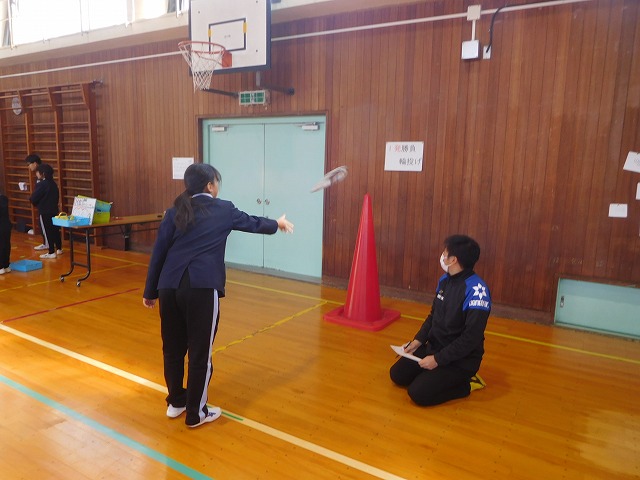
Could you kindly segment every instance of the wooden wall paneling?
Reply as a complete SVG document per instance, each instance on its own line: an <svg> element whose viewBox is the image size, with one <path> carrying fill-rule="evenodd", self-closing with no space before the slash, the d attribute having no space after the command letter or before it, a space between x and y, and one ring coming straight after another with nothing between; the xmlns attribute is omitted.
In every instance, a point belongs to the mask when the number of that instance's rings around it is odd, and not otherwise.
<svg viewBox="0 0 640 480"><path fill-rule="evenodd" d="M491 244L494 240L491 225L493 221L490 210L492 193L494 189L494 161L493 157L497 111L497 101L499 88L500 68L500 61L484 60L479 81L478 101L481 106L482 113L476 120L474 143L475 147L474 156L474 161L479 163L480 167L474 179L477 190L474 196L476 202L471 231L480 245L481 251L480 259L475 269L488 283L490 288L492 288L491 278L487 275L489 266L487 253L491 248ZM489 17L481 26L484 31L488 31ZM482 49L489 43L484 39Z"/></svg>
<svg viewBox="0 0 640 480"><path fill-rule="evenodd" d="M388 203L393 201L391 186L391 172L386 172L379 163L380 153L387 141L398 141L398 135L395 128L396 121L395 112L395 99L398 86L396 82L398 73L398 55L397 46L394 42L397 28L384 28L380 33L381 37L380 53L382 60L379 78L381 83L378 100L380 107L375 140L375 150L368 159L368 168L374 172L374 186L369 192L372 202L379 275L381 284L388 284L387 263L382 261L389 253L388 247L389 230L392 226L389 221L389 212ZM386 10L381 19L384 24L393 21L391 10Z"/></svg>
<svg viewBox="0 0 640 480"><path fill-rule="evenodd" d="M371 98L372 84L376 82L371 77L371 65L378 52L372 52L369 46L372 38L371 32L365 31L351 33L349 64L346 74L350 92L349 97L348 132L349 143L346 158L339 165L347 165L355 175L350 176L341 186L341 192L351 192L351 207L344 220L349 244L344 262L349 272L354 259L357 230L360 224L360 216L363 197L367 190L367 169L376 169L376 142L370 136L368 129L369 117L375 114ZM354 18L354 23L359 25L367 22L367 13L358 13ZM374 228L377 227L374 217ZM360 208L354 207L359 204Z"/></svg>
<svg viewBox="0 0 640 480"><path fill-rule="evenodd" d="M606 205L607 201L604 189L604 180L607 164L606 147L602 144L611 131L613 99L616 76L606 74L617 71L617 56L606 53L615 51L615 44L619 39L622 18L620 9L619 14L614 16L609 15L612 11L605 11L606 15L598 14L596 37L596 45L594 49L594 55L591 88L593 99L591 103L593 109L597 109L598 114L596 118L591 114L591 125L586 137L585 153L591 156L590 178L585 178L585 185L589 187L585 193L588 197L587 230L585 235L583 263L581 271L581 276L594 276L598 261L596 251L598 240L598 236L604 222L609 221L606 215L607 210Z"/></svg>
<svg viewBox="0 0 640 480"><path fill-rule="evenodd" d="M117 63L114 70L105 84L105 93L111 99L114 109L107 120L108 130L108 153L105 157L105 170L110 171L113 178L111 185L111 198L104 199L114 202L112 207L115 215L124 216L128 214L129 207L122 203L123 193L130 188L129 181L133 167L126 162L128 154L126 150L127 139L129 138L131 153L135 154L134 150L137 142L137 136L131 135L133 126L131 105L134 99L134 93L125 87L131 75L129 70L131 66L127 63ZM122 98L128 98L127 102L117 100ZM116 185L122 185L122 190L116 188ZM118 119L116 123L113 119Z"/></svg>
<svg viewBox="0 0 640 480"><path fill-rule="evenodd" d="M321 45L321 41L318 37L309 39L306 44L305 55L305 59L311 58L315 58L316 62L311 65L309 83L308 81L309 90L308 94L309 98L309 111L321 111L321 97L323 92L322 88L326 65L326 57L322 54ZM316 21L312 22L313 30L318 30L320 22Z"/></svg>
<svg viewBox="0 0 640 480"><path fill-rule="evenodd" d="M566 200L564 204L564 226L562 240L561 272L571 275L579 275L580 267L578 263L581 253L581 248L578 243L569 239L585 238L580 223L586 223L586 218L576 215L583 212L580 208L580 172L582 159L576 157L582 154L587 113L588 86L591 61L591 56L588 51L579 48L583 45L593 45L591 38L591 29L594 24L593 16L583 8L574 10L574 21L572 25L575 35L571 40L573 46L569 62L574 63L573 68L569 68L570 84L575 90L572 103L565 106L565 118L572 118L571 125L567 131L572 133L566 138L567 150L563 160L569 165L564 187L567 191Z"/></svg>
<svg viewBox="0 0 640 480"><path fill-rule="evenodd" d="M500 71L496 87L498 91L497 102L497 116L494 128L495 134L493 160L494 172L491 190L491 201L489 205L488 215L490 226L489 234L492 239L484 256L485 268L493 272L492 279L492 300L498 303L505 302L506 297L503 289L504 283L510 280L505 270L508 264L505 258L506 252L509 247L506 234L509 230L508 224L505 228L505 216L508 220L510 206L505 194L510 190L509 177L505 152L507 136L513 134L513 125L509 120L511 106L511 80L514 75L512 71L512 57L515 50L513 37L515 28L513 18L504 17L495 23L500 34L494 36L495 41L491 61L499 64Z"/></svg>
<svg viewBox="0 0 640 480"><path fill-rule="evenodd" d="M566 72L566 85L562 115L561 141L559 145L558 178L558 194L556 203L554 207L554 224L557 228L552 239L553 256L557 263L557 271L567 274L572 273L568 267L567 252L565 246L567 238L574 233L569 222L570 218L566 212L572 212L573 205L571 192L572 186L571 181L574 170L572 163L575 138L577 134L577 116L576 111L578 100L578 91L579 79L577 73L580 67L579 46L582 42L583 32L583 19L581 13L574 11L570 29L568 57L564 68Z"/></svg>
<svg viewBox="0 0 640 480"><path fill-rule="evenodd" d="M403 213L399 217L395 229L393 269L393 284L405 286L412 268L404 263L407 255L413 256L413 246L411 240L411 235L407 235L407 227L414 224L416 208L416 199L415 194L419 172L408 172L398 175L396 211ZM401 117L402 121L401 134L402 141L424 141L423 133L417 136L413 134L415 120L413 114L413 105L417 103L424 105L420 94L420 84L415 82L414 75L416 64L420 62L416 57L415 47L417 26L408 24L405 28L403 51L404 61L404 92L403 97L399 102L402 106L402 112ZM415 6L409 10L415 18ZM383 169L384 157L381 156L380 164Z"/></svg>
<svg viewBox="0 0 640 480"><path fill-rule="evenodd" d="M596 154L600 157L601 171L601 198L607 210L602 210L601 215L608 215L608 203L612 201L611 193L615 191L615 185L618 168L612 167L624 158L620 149L623 133L625 127L624 116L625 105L628 99L619 97L622 91L628 93L631 58L626 56L632 52L624 47L608 52L607 63L613 62L614 70L607 66L606 72L615 72L615 75L607 75L607 79L613 82L612 86L610 111L611 119L609 130L601 141L602 149L598 148ZM594 248L595 264L592 275L596 278L604 278L610 273L611 233L612 219L604 217L599 226ZM612 42L616 43L625 44L625 34L634 36L637 19L620 8L621 17L618 31L613 30L608 34L613 36Z"/></svg>
<svg viewBox="0 0 640 480"><path fill-rule="evenodd" d="M296 67L296 56L295 54L299 40L287 40L284 44L283 58L280 60L284 62L278 65L278 69L285 67L282 71L282 84L288 84L297 85L297 79L295 75ZM295 95L291 96L284 96L280 101L281 108L280 112L291 112L296 110L297 106L297 102L300 95ZM297 23L292 26L291 34L297 34ZM304 88L302 94L304 96Z"/></svg>
<svg viewBox="0 0 640 480"><path fill-rule="evenodd" d="M557 39L549 23L550 17L546 11L540 11L535 17L535 37L530 39L531 45L538 54L532 71L530 108L535 113L534 120L530 123L525 148L527 175L529 177L528 196L531 200L529 205L525 206L526 232L527 241L523 258L525 272L520 301L539 302L540 295L536 289L536 285L544 292L545 285L553 282L553 278L546 275L546 261L550 230L550 213L553 202L554 190L547 185L550 168L554 168L552 162L548 157L548 147L552 105L552 90L555 74L555 59L557 52ZM540 283L539 278L546 279Z"/></svg>
<svg viewBox="0 0 640 480"><path fill-rule="evenodd" d="M629 200L629 217L619 224L625 227L624 233L617 239L612 239L612 244L620 247L621 253L618 261L619 269L616 273L618 278L626 279L636 284L640 284L640 221L640 202L633 200ZM640 151L640 89L636 87L628 89L627 113L624 117L624 131L620 159L616 165L619 171L629 151ZM629 82L633 84L640 78L640 62L637 58L640 54L640 28L638 20L640 16L640 5L633 2L624 2L624 13L635 19L635 41L631 49ZM639 180L637 173L623 172L617 185L622 198L633 199ZM630 259L637 259L631 262Z"/></svg>
<svg viewBox="0 0 640 480"><path fill-rule="evenodd" d="M355 165L353 174L367 168L368 158L363 158L355 154L353 147L353 135L354 129L353 106L356 85L349 83L349 79L355 67L353 63L355 56L354 48L351 41L356 35L352 33L338 34L339 39L334 50L334 61L337 68L333 71L338 80L334 85L335 91L333 108L339 118L339 122L333 126L335 135L338 140L338 147L335 151L336 165ZM355 249L355 233L358 228L358 219L353 208L349 208L352 202L358 203L358 192L352 192L353 200L348 198L341 206L338 223L344 239L338 260L342 265L341 271L346 271L348 277L351 270L352 261ZM344 27L351 26L351 14L343 19L339 26Z"/></svg>
<svg viewBox="0 0 640 480"><path fill-rule="evenodd" d="M170 192L173 183L180 183L173 180L172 169L172 144L169 135L163 135L163 127L166 123L168 132L179 127L179 119L172 115L172 105L171 93L168 82L157 81L163 77L164 70L168 67L167 62L161 59L152 59L150 63L150 77L146 79L147 88L151 88L152 96L150 104L152 115L150 119L150 126L149 139L151 144L150 153L150 161L164 165L166 173L162 178L162 187ZM157 211L152 208L153 203L152 199L158 194L152 188L146 200L145 212ZM188 123L194 123L189 119L185 119Z"/></svg>
<svg viewBox="0 0 640 480"><path fill-rule="evenodd" d="M536 188L544 174L544 160L537 157L536 146L541 140L539 133L539 122L545 105L542 98L543 72L544 58L547 54L544 42L545 31L544 12L537 12L529 18L522 19L527 23L529 34L523 40L523 60L522 64L524 97L518 125L519 133L518 143L515 154L518 162L514 172L516 172L515 190L520 196L516 209L523 247L518 249L520 269L522 273L518 288L512 293L515 303L532 301L535 256L539 231L539 216L541 196L536 194Z"/></svg>
<svg viewBox="0 0 640 480"><path fill-rule="evenodd" d="M413 278L417 277L417 270L420 266L420 250L425 247L416 237L416 233L422 230L424 191L425 163L427 143L426 138L427 131L423 121L425 111L429 110L429 89L428 80L423 78L423 70L427 57L425 53L428 49L425 44L427 29L423 26L414 26L410 27L406 50L410 56L407 79L410 84L411 95L407 95L405 106L405 119L408 125L404 129L407 135L407 140L424 142L422 171L408 174L407 180L401 189L405 196L404 203L399 205L398 210L406 212L401 232L402 246L402 255L398 262L401 267L402 276L397 283L405 289L416 289ZM424 12L415 7L413 17L423 16Z"/></svg>
<svg viewBox="0 0 640 480"><path fill-rule="evenodd" d="M611 40L607 40L608 32L617 24L615 43L619 38L621 17L616 21L605 12L606 16L599 15L597 38L597 45L594 51L594 81L599 81L602 86L599 90L600 96L593 99L590 106L599 112L598 118L592 118L595 130L592 134L594 138L590 149L594 164L592 178L588 179L591 192L588 216L588 222L592 227L586 236L590 238L597 237L592 241L594 253L590 256L595 257L595 247L598 233L603 223L613 221L606 216L609 202L618 200L611 200L611 194L616 197L616 190L611 190L604 188L606 172L601 166L609 164L617 177L618 168L614 167L616 159L612 157L613 162L606 162L607 155L598 146L600 137L599 130L606 136L611 134L611 118L615 85L617 75L607 75L608 82L605 78L605 73L624 71L616 65L618 59L613 58L613 64L609 64L611 55L606 57L605 47L611 44ZM584 270L580 273L593 275L595 271L592 267L588 273ZM614 70L609 70L612 66Z"/></svg>
<svg viewBox="0 0 640 480"><path fill-rule="evenodd" d="M636 2L624 2L625 23L624 31L629 32L627 25L635 25L635 42L632 48L627 49L631 52L631 72L629 78L630 80L640 78L640 40L640 21L637 20L640 16L640 5ZM636 88L629 92L628 103L636 107L629 112L629 120L624 122L628 127L629 136L630 140L629 144L638 150L640 143L640 110L638 107L640 104L640 89ZM636 201L632 206L631 220L629 226L630 238L637 240L631 243L628 258L640 259L640 243L638 239L640 235L640 203ZM640 281L640 261L636 260L631 268L629 280L636 282ZM633 192L640 180L637 175L631 176L631 191ZM623 148L628 144L623 142L622 154L619 159L625 158L628 151ZM628 15L636 20L632 23L626 22L626 15ZM626 38L621 35L621 39Z"/></svg>
<svg viewBox="0 0 640 480"><path fill-rule="evenodd" d="M343 88L349 88L345 97L341 99L341 114L343 122L341 130L346 129L347 133L345 149L345 156L343 164L349 165L355 175L348 181L353 183L353 187L347 195L350 207L346 211L343 218L344 242L345 247L344 268L349 272L354 259L358 231L360 224L364 195L370 193L374 212L372 220L375 233L379 273L381 268L379 240L381 218L379 212L381 197L370 190L367 178L378 176L378 151L381 132L374 133L370 130L368 112L373 118L380 114L380 110L373 107L376 103L372 99L372 84L377 82L371 71L372 64L376 61L380 69L378 75L385 71L386 57L379 51L368 52L365 43L371 40L370 32L353 32L344 35L345 46L349 51L348 55L343 56L340 70L344 83ZM351 15L350 26L360 24L368 19L368 14L360 13Z"/></svg>
<svg viewBox="0 0 640 480"><path fill-rule="evenodd" d="M320 51L323 58L324 68L323 75L320 79L319 104L327 110L326 151L325 156L326 172L340 165L335 155L333 148L335 144L335 125L333 111L330 107L332 104L334 91L332 87L334 64L335 66L334 36L319 38ZM323 241L323 276L337 276L336 272L339 238L338 216L339 208L337 192L331 190L325 193L325 205ZM321 22L319 26L323 28L329 28L328 24ZM350 175L354 174L352 165Z"/></svg>
<svg viewBox="0 0 640 480"><path fill-rule="evenodd" d="M417 280L416 290L432 293L436 276L440 270L438 258L442 250L442 239L432 231L436 221L439 217L439 200L436 196L436 190L441 188L443 169L438 167L443 142L439 128L439 120L446 104L445 83L440 74L447 58L442 55L443 48L445 24L441 22L425 24L422 28L426 30L424 65L422 69L423 79L428 97L428 106L426 110L424 138L425 142L424 169L420 178L422 186L423 198L422 209L420 213L421 221L421 228L414 233L415 240L420 247L420 255L413 270L418 273L412 277ZM432 4L426 7L425 16L433 16L442 15L444 11L442 4Z"/></svg>
<svg viewBox="0 0 640 480"><path fill-rule="evenodd" d="M388 42L384 36L372 32L368 37L370 43L368 47L371 51L371 59L369 64L362 67L367 69L361 73L369 84L369 95L367 100L371 105L369 118L363 118L363 125L366 130L364 139L362 156L357 164L358 171L354 173L361 176L365 181L360 183L356 194L351 196L352 223L359 222L359 217L363 204L364 195L368 193L371 198L375 216L379 201L383 201L378 192L377 182L382 172L376 166L378 156L383 155L387 139L387 133L382 120L387 114L387 107L381 100L388 88L386 74L391 67L388 55ZM367 15L368 23L381 23L387 21L388 17L382 15L381 11L376 11ZM381 248L376 243L377 249ZM376 237L380 233L379 228Z"/></svg>
<svg viewBox="0 0 640 480"><path fill-rule="evenodd" d="M519 146L526 132L526 116L523 112L527 110L528 104L527 62L524 61L524 51L528 51L528 37L523 30L528 27L522 17L526 14L518 12L510 19L514 24L514 38L512 46L513 52L511 59L511 75L510 79L507 124L507 130L505 136L503 191L504 195L501 200L503 207L500 226L500 236L506 240L510 237L510 242L505 242L500 252L504 262L503 271L506 277L501 289L505 297L512 299L518 295L522 272L520 261L524 240L524 234L520 216L523 201L521 187L525 167Z"/></svg>
<svg viewBox="0 0 640 480"><path fill-rule="evenodd" d="M377 249L381 281L387 284L398 284L400 276L396 268L402 264L401 259L403 251L398 238L403 221L407 214L407 209L402 203L401 183L405 180L406 172L389 172L384 170L384 145L386 140L397 141L408 141L408 134L404 121L406 102L407 97L411 94L407 89L406 79L408 66L405 58L406 48L405 42L407 26L392 27L389 32L389 56L395 59L388 72L388 84L390 100L390 109L387 116L387 128L385 134L385 142L380 144L373 159L375 168L382 172L385 188L384 194L377 199L380 216L374 220L380 241L380 245ZM397 14L393 13L392 21L397 21Z"/></svg>
<svg viewBox="0 0 640 480"><path fill-rule="evenodd" d="M325 162L327 171L336 167L339 163L334 151L335 139L335 125L332 107L334 92L333 83L335 63L334 36L320 38L321 45L320 49L325 63L324 75L320 80L323 86L319 98L320 105L327 110L326 143ZM339 244L340 240L338 223L340 210L336 191L325 192L325 223L323 235L323 275L336 276L337 257L339 253ZM322 28L329 28L329 25L322 22ZM350 175L354 173L352 168Z"/></svg>
<svg viewBox="0 0 640 480"><path fill-rule="evenodd" d="M141 62L128 62L119 65L119 74L113 78L114 88L111 93L127 100L121 103L120 115L115 123L112 119L113 137L117 148L113 152L115 156L110 159L116 168L120 169L123 173L122 180L125 187L123 191L115 186L113 200L118 216L130 215L138 213L139 204L148 194L150 182L144 180L149 166L146 162L143 149L144 134L141 117L143 113L145 93L141 86L144 79L141 73ZM124 49L122 54L128 56L134 55L135 49ZM158 170L157 165L153 163L155 180ZM128 194L135 191L135 195Z"/></svg>
<svg viewBox="0 0 640 480"><path fill-rule="evenodd" d="M110 160L111 166L122 172L122 179L127 191L133 187L138 176L138 168L141 164L132 163L131 158L140 158L139 144L140 140L139 124L136 113L140 106L140 101L139 93L136 88L135 67L134 63L118 64L119 74L112 79L114 88L111 93L121 98L127 98L128 102L119 102L118 121L110 120L114 144L113 155ZM125 204L123 192L114 191L114 205L121 216L126 215L135 211L135 198ZM143 194L135 188L136 196Z"/></svg>
<svg viewBox="0 0 640 480"><path fill-rule="evenodd" d="M445 176L449 176L449 167L446 153L448 148L447 139L447 119L450 100L449 88L455 90L449 74L449 65L453 61L450 55L445 54L448 49L444 45L450 45L453 40L452 30L448 21L435 24L434 38L442 38L442 42L435 42L433 56L440 58L439 69L430 71L432 75L439 79L437 105L437 109L434 113L432 140L435 144L434 155L431 161L431 168L433 172L432 195L433 200L432 209L428 217L426 228L432 238L441 248L444 237L441 225L448 212L443 201L443 194L446 190L445 181ZM433 279L425 277L425 281L429 288L429 292L433 291ZM434 263L439 267L439 263Z"/></svg>
<svg viewBox="0 0 640 480"><path fill-rule="evenodd" d="M570 8L559 10L553 17L553 22L550 26L549 31L557 42L554 50L555 54L552 58L554 63L553 90L551 101L551 114L548 138L549 147L546 154L548 158L545 181L546 198L549 204L545 211L545 217L550 226L545 238L547 244L540 249L545 253L540 254L540 264L544 263L543 274L536 274L537 297L542 306L541 310L551 311L554 303L557 287L557 274L560 258L561 219L559 210L555 206L564 199L566 191L565 187L568 173L566 166L566 157L561 156L560 147L565 143L563 113L567 102L565 98L569 79L566 66L571 52L571 46L573 13Z"/></svg>
<svg viewBox="0 0 640 480"><path fill-rule="evenodd" d="M157 143L152 161L160 163L167 166L167 172L164 177L163 186L169 193L182 186L180 180L173 180L173 157L178 156L174 149L175 141L169 132L181 128L181 123L190 123L194 125L194 118L183 118L175 115L174 106L175 98L172 94L171 83L157 80L164 78L171 79L171 67L175 62L168 63L162 59L154 59L152 73L153 77L149 80L155 87L153 127L152 137ZM153 206L159 202L155 199L158 193L152 189L150 190L145 211L152 212L159 211ZM168 134L164 135L165 125ZM163 211L166 207L159 210Z"/></svg>
<svg viewBox="0 0 640 480"><path fill-rule="evenodd" d="M138 100L135 115L136 124L135 129L139 138L139 152L137 157L128 159L129 162L135 162L137 183L148 174L147 165L154 164L158 166L155 183L147 182L140 185L135 200L135 211L147 211L146 207L153 185L157 188L164 188L168 182L167 177L169 173L168 162L156 156L156 149L161 139L157 138L154 129L154 116L156 112L156 105L163 105L158 96L156 83L152 81L153 75L153 64L156 59L147 59L134 63L134 76L137 80L134 87ZM146 56L150 54L149 46L144 47L142 53ZM157 111L159 115L164 116L164 111Z"/></svg>
<svg viewBox="0 0 640 480"><path fill-rule="evenodd" d="M126 161L133 167L134 175L133 183L138 184L135 198L131 199L132 203L131 208L136 211L144 207L145 200L149 197L152 182L141 181L147 174L147 166L150 162L149 150L152 133L150 129L149 120L152 103L153 87L147 81L150 74L148 70L151 60L143 60L132 64L133 70L132 77L136 80L132 86L134 94L134 102L133 119L134 123L132 131L137 133L137 151L127 156ZM153 163L157 165L157 171L154 184L162 184L168 170L165 164L154 159ZM147 55L144 50L142 55Z"/></svg>
<svg viewBox="0 0 640 480"><path fill-rule="evenodd" d="M535 132L536 139L529 148L535 152L536 162L534 188L533 197L537 199L538 205L530 223L537 233L531 235L529 253L532 257L532 272L528 273L531 278L527 287L531 292L533 301L538 309L544 309L545 292L554 284L549 264L548 252L552 227L551 218L556 188L556 181L555 172L557 158L549 154L555 150L550 146L554 141L553 129L554 115L554 86L561 78L558 74L557 63L556 59L562 54L559 50L561 43L558 38L561 35L559 17L552 15L544 15L539 36L543 44L536 46L546 53L543 57L540 67L541 76L537 81L541 83L540 94L541 113L538 127Z"/></svg>
<svg viewBox="0 0 640 480"><path fill-rule="evenodd" d="M99 83L95 83L91 84L83 84L83 96L88 107L88 111L87 113L89 124L89 143L88 147L92 154L92 159L93 167L91 170L91 182L96 195L101 196L100 181L100 165L98 151L97 124L97 113L96 88L99 88Z"/></svg>
<svg viewBox="0 0 640 480"><path fill-rule="evenodd" d="M477 239L476 220L482 213L482 205L478 202L479 182L479 175L482 169L482 159L477 156L478 145L475 141L475 132L479 128L478 121L483 112L479 86L480 76L484 66L479 60L470 64L466 72L466 85L467 93L466 97L467 107L467 114L463 117L465 122L464 135L461 139L463 147L460 159L463 163L461 192L458 197L460 203L459 212L459 227L457 231L465 233Z"/></svg>
<svg viewBox="0 0 640 480"><path fill-rule="evenodd" d="M459 232L459 219L460 211L459 196L461 192L461 180L464 162L461 153L464 146L460 144L460 135L464 133L464 118L467 109L466 92L466 78L463 78L466 66L461 63L460 56L449 45L461 45L462 40L468 38L468 31L462 32L463 26L461 22L449 21L451 28L451 38L443 54L448 60L444 74L447 84L447 93L448 98L446 111L445 124L439 127L445 129L445 135L444 154L442 158L444 172L442 185L440 217L438 219L440 235L442 239L454 233Z"/></svg>
<svg viewBox="0 0 640 480"><path fill-rule="evenodd" d="M492 69L485 59L481 64L475 82L475 92L476 114L473 120L473 130L470 136L470 146L468 154L473 165L473 171L470 183L471 203L468 209L469 213L467 230L471 236L477 240L481 248L481 261L476 268L477 273L484 272L484 250L487 246L487 239L488 211L490 192L492 165L492 158L487 155L487 146L488 120L491 114L489 98L494 96L494 87L490 83ZM483 41L481 46L482 50L487 42Z"/></svg>
<svg viewBox="0 0 640 480"><path fill-rule="evenodd" d="M332 131L332 141L331 156L336 165L351 164L347 158L346 145L347 140L346 135L347 123L342 106L346 100L348 86L344 84L344 78L349 67L346 39L346 35L338 34L333 40L333 76L331 88L333 92L329 108L334 112ZM337 275L344 278L349 276L354 245L351 239L355 237L352 231L354 227L350 214L352 210L348 204L339 207L336 213L336 231L339 241L336 270ZM363 173L362 165L366 163L366 159L360 159L353 163L353 174L357 175Z"/></svg>
<svg viewBox="0 0 640 480"><path fill-rule="evenodd" d="M163 188L170 192L179 185L180 181L173 180L172 170L172 160L174 156L182 156L175 149L176 144L175 130L181 129L181 123L194 123L193 118L182 118L176 115L175 106L178 97L171 93L176 88L175 71L178 64L172 59L154 59L153 64L152 76L149 80L156 88L154 108L156 108L154 120L153 137L158 142L156 150L152 161L166 165L169 170L163 177ZM148 201L146 212L164 211L166 206L157 207L161 202L160 192L152 188L149 193Z"/></svg>
<svg viewBox="0 0 640 480"><path fill-rule="evenodd" d="M455 50L451 49L447 54L452 60L450 73L455 80L452 85L451 92L455 94L451 98L447 128L451 133L450 142L447 151L447 164L448 168L445 172L445 176L447 188L445 192L445 199L448 209L448 215L444 217L444 236L456 233L463 232L467 226L462 224L463 209L467 207L463 203L464 191L469 187L465 182L465 171L467 164L465 156L465 138L468 126L467 119L470 108L469 89L469 72L471 68L468 62L462 62L459 55L454 54ZM471 27L469 23L461 22L453 22L453 44L461 45L463 40L469 39Z"/></svg>
<svg viewBox="0 0 640 480"><path fill-rule="evenodd" d="M357 123L354 127L356 134L354 156L353 160L360 170L361 174L351 178L350 182L355 186L349 190L356 192L355 199L362 198L367 189L368 183L367 167L371 162L375 162L377 148L377 142L371 136L371 118L379 115L379 110L373 100L374 94L374 85L378 84L373 72L374 64L380 69L384 63L378 52L371 48L374 36L370 31L358 32L358 44L357 48L359 60L354 69L353 75L358 94L358 112ZM369 16L363 14L361 23L367 23ZM352 214L352 223L356 221Z"/></svg>
<svg viewBox="0 0 640 480"><path fill-rule="evenodd" d="M303 91L303 95L297 95L290 96L292 100L291 111L299 112L304 111L309 111L310 100L308 82L310 73L308 67L311 67L305 61L305 47L309 40L307 39L301 39L294 44L295 55L294 60L294 74L293 79L295 83L299 85Z"/></svg>
<svg viewBox="0 0 640 480"><path fill-rule="evenodd" d="M581 60L578 89L580 93L578 97L578 134L574 141L573 155L575 178L572 182L572 190L574 201L572 207L574 223L573 238L582 238L581 242L569 242L574 245L565 245L567 253L570 257L571 273L581 275L584 258L584 240L588 234L588 226L591 221L589 206L589 197L596 196L594 191L590 192L583 187L590 184L594 163L594 156L591 142L594 137L597 117L606 113L600 112L595 116L591 113L598 111L599 99L601 88L601 66L602 58L596 56L601 49L596 45L596 37L600 43L600 34L605 32L598 33L598 9L585 9L584 24L585 31L582 41L585 47L581 56ZM597 200L598 204L602 202L601 198Z"/></svg>
<svg viewBox="0 0 640 480"><path fill-rule="evenodd" d="M403 258L406 253L406 238L404 234L407 217L412 213L407 202L408 198L407 187L411 178L414 174L406 172L387 172L390 180L391 197L384 199L384 206L388 208L388 244L386 256L382 261L387 263L387 272L388 284L402 285L403 269ZM412 79L414 55L413 49L408 47L413 41L415 28L409 24L395 29L395 54L398 58L398 75L395 81L394 120L394 138L401 141L416 141L411 135L411 105L415 98ZM384 170L384 149L380 148L376 163L378 169ZM380 228L386 228L383 223ZM400 17L396 16L395 21Z"/></svg>
<svg viewBox="0 0 640 480"><path fill-rule="evenodd" d="M130 207L123 203L123 194L131 188L129 181L133 167L127 163L127 138L130 142L131 153L135 155L137 137L130 134L134 129L131 106L133 99L133 92L125 87L131 74L129 65L120 63L116 65L106 84L105 92L113 103L114 108L108 121L108 153L105 157L105 171L109 171L113 177L110 191L112 197L104 199L114 202L112 207L115 216L125 216L131 212ZM129 98L127 102L117 100L122 98ZM123 190L117 189L116 185L121 185ZM116 123L113 119L118 119Z"/></svg>
<svg viewBox="0 0 640 480"><path fill-rule="evenodd" d="M362 157L356 147L356 132L358 128L358 122L357 111L361 97L361 84L355 81L356 77L356 72L362 65L361 60L362 52L357 50L356 34L352 33L339 34L341 39L339 55L340 59L339 106L341 121L339 134L341 149L339 165L348 165L354 162L358 162L359 168L369 160ZM357 223L350 214L345 217L348 232L355 227L357 230ZM350 265L349 255L344 261ZM352 243L351 250L356 245ZM349 234L348 238L355 238Z"/></svg>

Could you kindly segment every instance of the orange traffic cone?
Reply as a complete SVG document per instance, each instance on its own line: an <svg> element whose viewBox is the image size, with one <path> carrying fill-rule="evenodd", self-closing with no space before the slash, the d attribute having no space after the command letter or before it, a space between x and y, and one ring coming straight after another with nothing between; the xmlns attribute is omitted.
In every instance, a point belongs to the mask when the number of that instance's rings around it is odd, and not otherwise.
<svg viewBox="0 0 640 480"><path fill-rule="evenodd" d="M363 206L348 288L346 304L325 314L324 319L328 321L366 330L376 331L385 327L401 316L399 311L382 309L380 305L380 295L374 231L371 200L369 194L365 194Z"/></svg>

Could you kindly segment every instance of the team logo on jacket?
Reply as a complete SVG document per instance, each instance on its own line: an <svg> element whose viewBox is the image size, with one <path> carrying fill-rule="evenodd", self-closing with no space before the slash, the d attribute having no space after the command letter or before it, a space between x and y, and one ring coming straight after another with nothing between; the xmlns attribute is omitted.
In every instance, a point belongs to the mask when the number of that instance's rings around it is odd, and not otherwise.
<svg viewBox="0 0 640 480"><path fill-rule="evenodd" d="M472 298L469 302L469 307L473 307L486 309L490 309L490 301L486 286L479 282L476 286L471 286L474 292Z"/></svg>

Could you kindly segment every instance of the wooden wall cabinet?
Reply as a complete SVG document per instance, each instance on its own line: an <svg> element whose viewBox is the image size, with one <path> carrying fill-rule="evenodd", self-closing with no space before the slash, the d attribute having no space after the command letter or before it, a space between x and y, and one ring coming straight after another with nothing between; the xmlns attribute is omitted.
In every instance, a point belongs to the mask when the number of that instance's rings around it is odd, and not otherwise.
<svg viewBox="0 0 640 480"><path fill-rule="evenodd" d="M94 83L80 83L60 86L30 88L0 92L0 123L2 156L4 167L4 184L10 207L10 214L14 223L22 223L39 231L37 211L30 205L29 198L35 187L36 180L24 160L28 154L37 153L44 163L50 164L54 169L54 177L60 189L60 210L70 213L76 195L99 197L98 185L96 115ZM20 190L20 182L27 184L27 190Z"/></svg>

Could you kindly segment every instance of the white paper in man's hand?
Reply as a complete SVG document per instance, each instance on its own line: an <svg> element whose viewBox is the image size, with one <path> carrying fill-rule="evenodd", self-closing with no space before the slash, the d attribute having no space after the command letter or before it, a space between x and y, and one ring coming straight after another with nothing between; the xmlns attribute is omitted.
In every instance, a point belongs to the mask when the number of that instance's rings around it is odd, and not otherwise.
<svg viewBox="0 0 640 480"><path fill-rule="evenodd" d="M411 354L405 352L403 346L398 346L390 345L391 348L396 354L415 361L418 362L422 359Z"/></svg>

